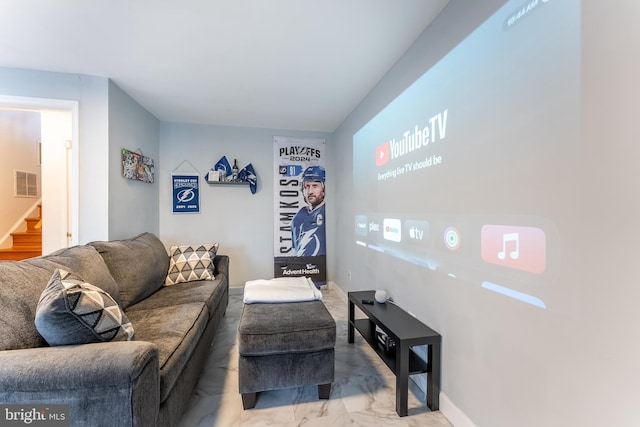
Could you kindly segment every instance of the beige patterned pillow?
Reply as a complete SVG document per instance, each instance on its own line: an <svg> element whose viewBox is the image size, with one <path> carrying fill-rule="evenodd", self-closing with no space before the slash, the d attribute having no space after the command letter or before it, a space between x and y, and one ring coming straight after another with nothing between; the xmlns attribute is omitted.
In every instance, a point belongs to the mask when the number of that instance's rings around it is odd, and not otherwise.
<svg viewBox="0 0 640 427"><path fill-rule="evenodd" d="M171 246L170 251L170 263L168 273L165 281L165 285L173 285L178 283L201 280L214 280L214 266L213 261L218 249L219 243L196 246Z"/></svg>

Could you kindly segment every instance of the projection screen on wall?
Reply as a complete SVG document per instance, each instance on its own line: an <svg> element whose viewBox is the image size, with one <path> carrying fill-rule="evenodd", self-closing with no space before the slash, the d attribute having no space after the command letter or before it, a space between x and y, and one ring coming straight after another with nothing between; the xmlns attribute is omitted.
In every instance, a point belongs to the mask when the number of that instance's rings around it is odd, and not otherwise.
<svg viewBox="0 0 640 427"><path fill-rule="evenodd" d="M562 220L572 206L571 196L576 187L571 173L579 163L580 43L580 2L576 0L541 0L537 1L509 1L491 17L353 135L353 170L355 207L354 240L360 250L373 250L444 274L541 308L547 308L562 261Z"/></svg>

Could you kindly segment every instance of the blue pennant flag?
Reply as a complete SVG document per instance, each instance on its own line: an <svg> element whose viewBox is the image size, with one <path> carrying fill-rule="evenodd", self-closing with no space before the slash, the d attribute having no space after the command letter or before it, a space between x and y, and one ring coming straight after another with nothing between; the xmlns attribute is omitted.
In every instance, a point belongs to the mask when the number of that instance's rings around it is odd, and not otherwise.
<svg viewBox="0 0 640 427"><path fill-rule="evenodd" d="M246 181L250 183L250 189L253 195L255 194L257 187L257 176L251 162L240 171L238 176L241 181Z"/></svg>
<svg viewBox="0 0 640 427"><path fill-rule="evenodd" d="M222 171L225 176L230 176L232 172L232 169L230 164L225 155L214 165L214 170L218 170Z"/></svg>

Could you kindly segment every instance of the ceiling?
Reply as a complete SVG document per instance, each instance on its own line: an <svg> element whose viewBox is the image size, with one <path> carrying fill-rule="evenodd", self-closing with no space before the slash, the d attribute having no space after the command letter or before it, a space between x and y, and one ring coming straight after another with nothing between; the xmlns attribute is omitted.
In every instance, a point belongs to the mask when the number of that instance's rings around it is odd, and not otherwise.
<svg viewBox="0 0 640 427"><path fill-rule="evenodd" d="M0 15L0 66L81 74L108 77L146 109L162 121L331 132L347 117L410 46L446 4L447 0L25 0L3 0Z"/></svg>

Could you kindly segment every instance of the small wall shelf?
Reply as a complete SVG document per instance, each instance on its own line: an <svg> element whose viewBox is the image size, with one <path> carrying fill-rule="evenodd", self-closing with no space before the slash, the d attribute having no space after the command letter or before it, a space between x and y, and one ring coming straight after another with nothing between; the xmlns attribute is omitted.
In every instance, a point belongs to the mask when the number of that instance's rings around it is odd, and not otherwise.
<svg viewBox="0 0 640 427"><path fill-rule="evenodd" d="M206 182L210 185L228 185L243 186L247 186L251 184L247 181L208 181Z"/></svg>

